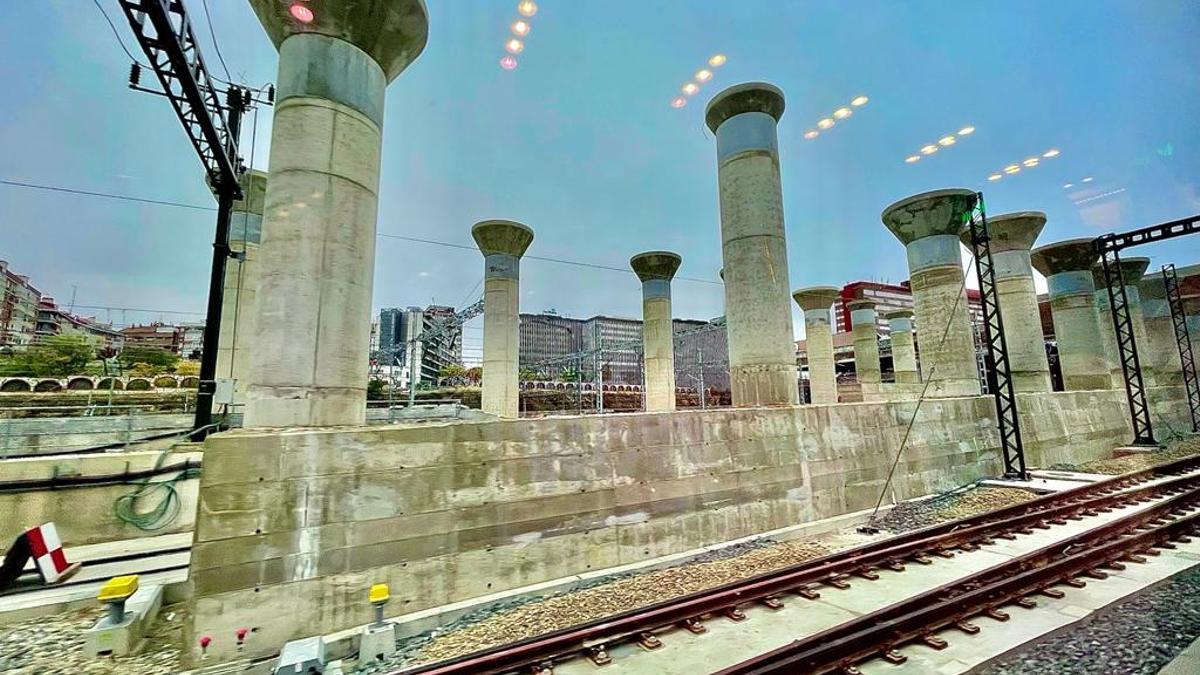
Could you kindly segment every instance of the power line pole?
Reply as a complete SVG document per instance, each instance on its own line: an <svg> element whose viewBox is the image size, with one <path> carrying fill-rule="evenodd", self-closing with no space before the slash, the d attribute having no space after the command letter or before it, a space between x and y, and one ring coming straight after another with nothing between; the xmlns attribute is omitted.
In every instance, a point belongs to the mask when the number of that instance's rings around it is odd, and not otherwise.
<svg viewBox="0 0 1200 675"><path fill-rule="evenodd" d="M228 259L232 253L229 243L229 234L233 206L240 189L231 189L227 186L218 185L218 212L213 247L208 298L203 336L196 411L193 428L199 431L198 440L203 439L212 420L212 408L216 387L217 363L224 292L224 281ZM236 87L230 87L227 93L228 124L231 138L236 139L240 131L241 121L249 94Z"/></svg>
<svg viewBox="0 0 1200 675"><path fill-rule="evenodd" d="M182 0L119 0L119 4L162 89L157 91L139 85L140 67L135 63L130 74L130 88L163 96L168 99L208 174L210 186L217 195L219 203L207 308L197 407L194 422L195 440L203 440L209 430L215 381L226 260L229 255L228 233L233 202L243 197L239 180L242 169L238 156L238 139L242 114L252 98L248 91L232 85L225 93L226 103L222 105L218 89L208 71Z"/></svg>

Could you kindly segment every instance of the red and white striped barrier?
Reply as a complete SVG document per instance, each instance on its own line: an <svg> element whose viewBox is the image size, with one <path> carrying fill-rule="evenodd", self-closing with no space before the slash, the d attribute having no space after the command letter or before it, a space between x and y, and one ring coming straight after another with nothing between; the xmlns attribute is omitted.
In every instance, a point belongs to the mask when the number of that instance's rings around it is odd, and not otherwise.
<svg viewBox="0 0 1200 675"><path fill-rule="evenodd" d="M46 584L54 584L78 568L78 564L72 564L67 561L64 549L53 522L27 529L24 533L28 541L31 556L35 561L37 570Z"/></svg>

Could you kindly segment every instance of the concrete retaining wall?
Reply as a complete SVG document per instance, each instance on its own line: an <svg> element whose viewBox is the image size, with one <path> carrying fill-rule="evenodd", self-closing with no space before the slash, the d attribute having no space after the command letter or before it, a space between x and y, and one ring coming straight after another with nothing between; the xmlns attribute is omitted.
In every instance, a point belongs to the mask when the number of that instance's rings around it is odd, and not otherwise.
<svg viewBox="0 0 1200 675"><path fill-rule="evenodd" d="M189 531L194 527L199 479L181 480L175 485L181 502L179 517L165 529L147 532L120 521L114 516L114 503L120 496L132 492L137 486L124 484L55 489L34 490L12 493L0 492L0 552L8 547L17 533L30 526L52 521L56 523L59 535L67 546L80 545ZM0 461L0 482L49 478L55 476L93 476L151 469L160 452L130 452L59 456L52 458L25 458ZM201 460L202 452L173 452L164 460L165 465ZM147 510L158 503L161 493L143 499L138 511Z"/></svg>
<svg viewBox="0 0 1200 675"><path fill-rule="evenodd" d="M190 578L194 589L193 623L184 643L194 649L196 635L231 635L237 627L254 627L244 656L269 655L287 639L339 630L372 620L366 593L372 583L389 582L394 597L388 611L398 614L577 573L624 564L874 506L916 402L897 402L578 417L401 427L228 432L208 439ZM925 400L887 497L905 500L1001 471L991 397ZM1028 460L1032 465L1102 458L1131 438L1123 391L1022 394ZM213 642L209 658L234 657L231 641ZM1179 405L1166 402L1158 410L1181 421ZM1173 389L1155 393L1177 401L1183 394Z"/></svg>
<svg viewBox="0 0 1200 675"><path fill-rule="evenodd" d="M8 419L0 419L0 458L12 455L33 455L47 453L68 453L115 443L124 443L172 432L181 432L192 428L193 416L189 414L136 414L132 415L74 417L39 417Z"/></svg>

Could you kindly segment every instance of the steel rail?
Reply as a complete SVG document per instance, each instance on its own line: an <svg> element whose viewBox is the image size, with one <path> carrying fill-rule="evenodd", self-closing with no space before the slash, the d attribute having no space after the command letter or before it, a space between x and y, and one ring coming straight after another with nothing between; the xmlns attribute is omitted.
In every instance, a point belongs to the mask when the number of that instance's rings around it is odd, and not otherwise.
<svg viewBox="0 0 1200 675"><path fill-rule="evenodd" d="M856 664L879 657L895 664L907 660L896 648L919 642L940 650L949 645L934 632L956 628L968 634L978 633L979 627L969 622L972 618L985 615L1003 622L1010 617L1000 607L1015 603L1028 609L1036 605L1031 596L1041 594L1054 598L1064 597L1055 585L1081 587L1086 584L1078 577L1107 578L1104 568L1122 569L1125 561L1144 562L1143 555L1158 555L1154 548L1174 548L1173 540L1183 541L1200 526L1200 512L1195 512L1200 496L1200 489L1194 489L1160 504L949 583L718 671L718 675L766 675L772 673L857 673Z"/></svg>
<svg viewBox="0 0 1200 675"><path fill-rule="evenodd" d="M1165 493L1200 484L1200 473L1129 491L1123 489L1161 476L1176 475L1200 468L1200 457L1191 457L1049 495L965 519L934 525L825 555L779 570L564 629L444 661L393 671L393 675L456 675L468 673L505 673L540 664L545 671L552 663L585 652L598 662L607 659L605 646L634 639L646 639L652 631L678 623L700 633L703 629L698 617L720 613L738 613L737 606L761 600L771 604L783 593L797 592L808 597L818 597L815 585L845 586L849 574L872 578L874 568L902 569L905 560L929 564L929 554L951 557L951 548L971 549L997 538L1012 538L1012 532L1027 532L1132 502L1152 499L1151 494Z"/></svg>

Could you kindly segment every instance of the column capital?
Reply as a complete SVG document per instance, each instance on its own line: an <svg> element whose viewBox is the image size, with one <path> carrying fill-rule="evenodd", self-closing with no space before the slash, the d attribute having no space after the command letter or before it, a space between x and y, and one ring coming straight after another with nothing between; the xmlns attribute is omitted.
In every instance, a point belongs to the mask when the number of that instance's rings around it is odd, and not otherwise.
<svg viewBox="0 0 1200 675"><path fill-rule="evenodd" d="M669 281L673 279L682 262L681 256L675 253L666 251L651 251L635 255L630 260L630 265L642 282L653 280L662 280Z"/></svg>
<svg viewBox="0 0 1200 675"><path fill-rule="evenodd" d="M990 237L990 249L993 254L1001 252L1014 250L1029 251L1044 227L1047 219L1046 214L1038 211L1023 211L1003 214L988 218L988 229ZM959 238L969 249L972 245L970 227L968 223L964 223Z"/></svg>
<svg viewBox="0 0 1200 675"><path fill-rule="evenodd" d="M1053 243L1036 248L1031 251L1031 259L1033 266L1046 277L1065 272L1089 272L1099 257L1092 245L1093 239L1089 238L1079 238Z"/></svg>
<svg viewBox="0 0 1200 675"><path fill-rule="evenodd" d="M912 319L914 316L914 311L910 309L894 309L884 313L884 318L890 321L898 319Z"/></svg>
<svg viewBox="0 0 1200 675"><path fill-rule="evenodd" d="M850 311L867 310L875 310L877 304L875 300L864 298L859 298L847 301L847 307Z"/></svg>
<svg viewBox="0 0 1200 675"><path fill-rule="evenodd" d="M250 0L251 5L277 50L288 37L301 34L317 34L345 41L371 56L383 70L388 81L396 77L422 53L428 37L428 13L424 0L324 0L319 3L294 3L275 0ZM298 16L292 13L292 7L299 7L298 13L307 9L307 15Z"/></svg>
<svg viewBox="0 0 1200 675"><path fill-rule="evenodd" d="M734 116L749 112L759 112L769 114L777 121L781 118L785 107L784 93L777 87L766 82L750 82L732 86L720 92L711 100L706 108L705 117L707 125L714 134L723 122Z"/></svg>
<svg viewBox="0 0 1200 675"><path fill-rule="evenodd" d="M914 241L936 235L948 235L959 236L965 217L975 198L975 191L962 188L951 188L932 191L911 196L896 202L884 209L881 215L882 223L906 246Z"/></svg>
<svg viewBox="0 0 1200 675"><path fill-rule="evenodd" d="M838 288L830 286L813 286L795 290L792 295L793 299L804 312L819 311L827 311L833 304L841 292Z"/></svg>
<svg viewBox="0 0 1200 675"><path fill-rule="evenodd" d="M486 256L497 254L513 256L519 258L524 254L534 239L534 232L530 227L514 221L504 220L487 220L476 223L472 228L472 235L482 253Z"/></svg>
<svg viewBox="0 0 1200 675"><path fill-rule="evenodd" d="M1160 274L1156 273L1151 275L1144 277L1137 283L1140 295L1143 299L1158 300L1167 300L1164 280Z"/></svg>
<svg viewBox="0 0 1200 675"><path fill-rule="evenodd" d="M1150 264L1150 258L1146 257L1121 258L1120 270L1125 286L1132 286L1136 287L1142 280ZM1098 275L1097 287L1104 287L1104 280L1103 269L1101 265L1096 265L1093 269Z"/></svg>

